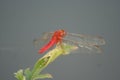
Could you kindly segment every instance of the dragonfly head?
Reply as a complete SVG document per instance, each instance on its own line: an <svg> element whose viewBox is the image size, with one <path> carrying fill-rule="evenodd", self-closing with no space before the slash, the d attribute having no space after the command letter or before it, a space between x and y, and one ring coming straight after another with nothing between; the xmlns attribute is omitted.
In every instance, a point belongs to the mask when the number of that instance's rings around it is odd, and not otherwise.
<svg viewBox="0 0 120 80"><path fill-rule="evenodd" d="M66 34L65 30L61 29L59 31L59 35L62 37L64 37Z"/></svg>
<svg viewBox="0 0 120 80"><path fill-rule="evenodd" d="M64 36L66 36L66 32L62 29L58 29L60 30L56 30L53 35L53 39L54 39L58 40L55 42L57 42L61 41Z"/></svg>

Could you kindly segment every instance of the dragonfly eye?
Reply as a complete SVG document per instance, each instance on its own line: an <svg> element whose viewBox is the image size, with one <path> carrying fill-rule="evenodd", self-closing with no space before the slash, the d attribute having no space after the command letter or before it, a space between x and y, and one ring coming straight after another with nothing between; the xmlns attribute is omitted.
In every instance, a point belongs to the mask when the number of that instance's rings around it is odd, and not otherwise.
<svg viewBox="0 0 120 80"><path fill-rule="evenodd" d="M63 33L63 36L67 35L66 34L65 30Z"/></svg>
<svg viewBox="0 0 120 80"><path fill-rule="evenodd" d="M65 31L61 31L60 35L63 36L67 35L66 34L66 32Z"/></svg>

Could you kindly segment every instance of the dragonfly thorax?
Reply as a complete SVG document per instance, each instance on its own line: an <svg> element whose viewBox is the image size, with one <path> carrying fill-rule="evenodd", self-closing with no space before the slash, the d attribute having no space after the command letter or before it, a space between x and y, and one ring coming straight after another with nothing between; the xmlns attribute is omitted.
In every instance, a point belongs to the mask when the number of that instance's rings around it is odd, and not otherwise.
<svg viewBox="0 0 120 80"><path fill-rule="evenodd" d="M62 38L66 35L66 32L62 29L58 30L56 30L53 35L52 38L56 39L58 43L59 42L63 39Z"/></svg>

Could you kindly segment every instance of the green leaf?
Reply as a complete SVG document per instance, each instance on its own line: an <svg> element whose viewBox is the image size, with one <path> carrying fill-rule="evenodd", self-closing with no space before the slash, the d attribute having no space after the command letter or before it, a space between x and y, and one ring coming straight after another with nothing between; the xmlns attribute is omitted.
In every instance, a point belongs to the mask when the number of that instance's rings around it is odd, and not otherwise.
<svg viewBox="0 0 120 80"><path fill-rule="evenodd" d="M19 80L26 80L24 75L23 74L23 70L21 68L20 70L15 73L14 72L15 77Z"/></svg>
<svg viewBox="0 0 120 80"><path fill-rule="evenodd" d="M32 75L31 70L30 72L30 68L28 68L24 70L24 73L26 77L26 80L30 80L30 79Z"/></svg>
<svg viewBox="0 0 120 80"><path fill-rule="evenodd" d="M39 79L50 78L51 78L53 77L49 74L39 74L41 75L37 75L34 79L34 80Z"/></svg>
<svg viewBox="0 0 120 80"><path fill-rule="evenodd" d="M36 78L36 74L37 76L41 71L43 69L47 66L47 62L48 62L50 57L48 56L44 58L40 58L36 63L32 71L32 80L35 76Z"/></svg>

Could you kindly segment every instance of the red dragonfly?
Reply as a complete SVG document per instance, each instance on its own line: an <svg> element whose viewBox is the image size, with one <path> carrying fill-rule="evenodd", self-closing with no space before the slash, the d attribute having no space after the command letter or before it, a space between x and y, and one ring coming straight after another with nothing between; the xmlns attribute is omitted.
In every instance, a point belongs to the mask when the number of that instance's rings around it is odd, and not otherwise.
<svg viewBox="0 0 120 80"><path fill-rule="evenodd" d="M105 41L102 37L98 36L93 36L81 34L69 33L62 29L58 29L60 30L56 30L55 32L49 32L44 34L43 37L36 39L34 39L34 43L37 43L38 41L45 40L43 41L48 40L50 41L40 49L39 50L38 52L41 53L43 53L53 46L59 43L62 49L62 45L61 45L63 42L68 43L72 45L74 45L78 47L79 47L80 50L83 51L87 52L87 49L89 53L90 51L97 52L101 52L101 50L100 45L104 45L105 43Z"/></svg>

